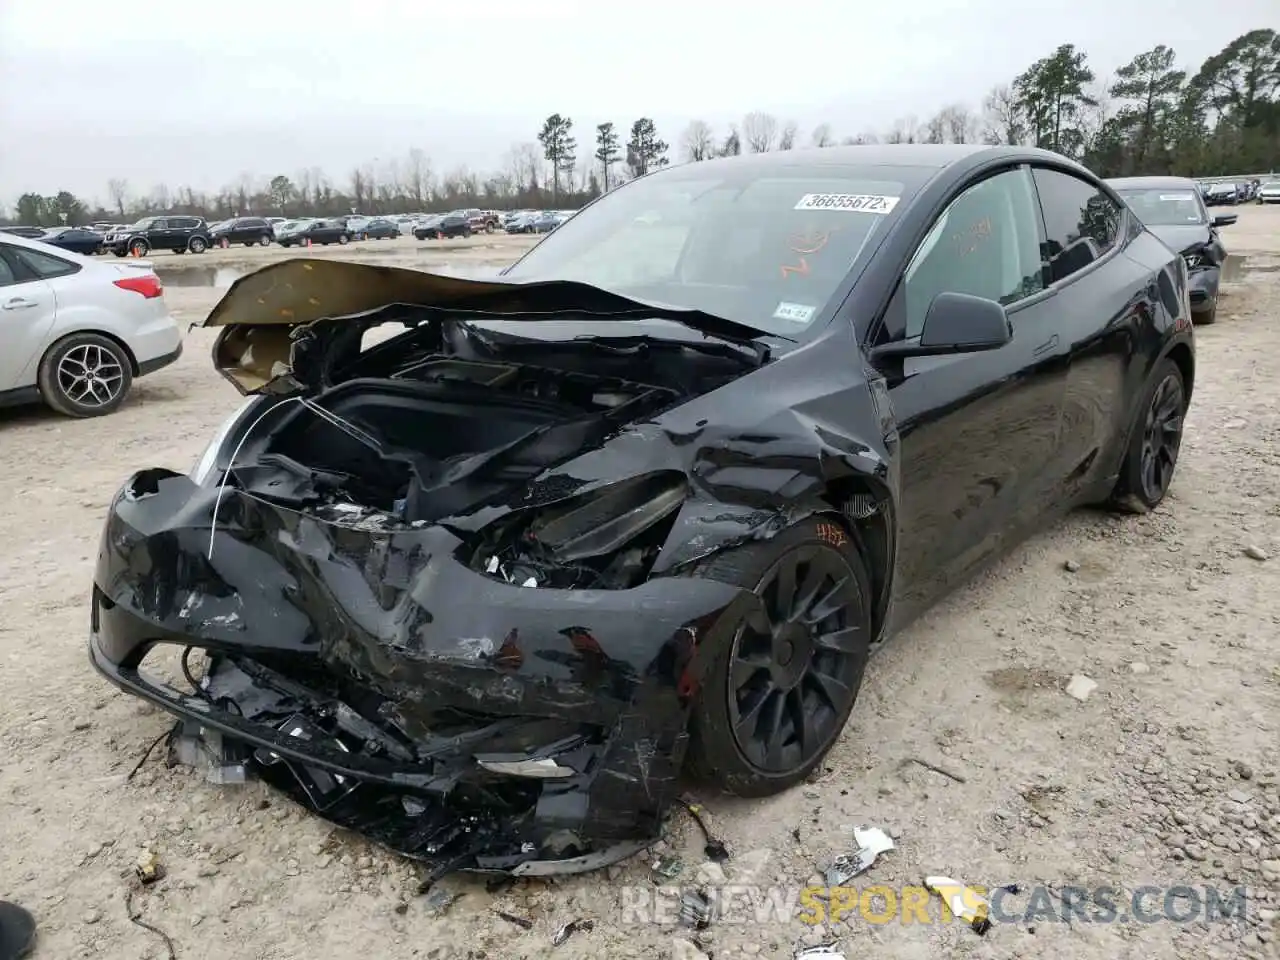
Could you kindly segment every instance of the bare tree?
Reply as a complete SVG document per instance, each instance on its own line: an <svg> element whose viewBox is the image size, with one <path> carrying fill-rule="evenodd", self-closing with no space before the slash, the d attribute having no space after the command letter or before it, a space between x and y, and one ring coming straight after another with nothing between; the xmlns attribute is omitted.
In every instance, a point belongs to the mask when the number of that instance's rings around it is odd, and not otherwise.
<svg viewBox="0 0 1280 960"><path fill-rule="evenodd" d="M788 121L784 124L779 138L778 147L779 150L789 150L794 149L796 140L798 135L798 127L795 121Z"/></svg>
<svg viewBox="0 0 1280 960"><path fill-rule="evenodd" d="M368 188L368 183L363 168L358 167L353 169L350 175L350 195L352 204L358 209L363 207Z"/></svg>
<svg viewBox="0 0 1280 960"><path fill-rule="evenodd" d="M823 123L815 127L811 136L811 142L814 147L824 148L835 145L835 140L832 133L831 126L827 123Z"/></svg>
<svg viewBox="0 0 1280 960"><path fill-rule="evenodd" d="M749 153L761 153L770 151L773 147L777 136L778 128L777 119L770 114L758 111L747 114L743 121L741 134L743 143Z"/></svg>
<svg viewBox="0 0 1280 960"><path fill-rule="evenodd" d="M430 195L432 175L430 162L427 158L425 152L418 148L414 148L409 151L405 169L405 181L407 190L415 208L415 212L421 212L426 205Z"/></svg>
<svg viewBox="0 0 1280 960"><path fill-rule="evenodd" d="M938 115L942 120L944 128L944 137L949 143L963 144L973 142L976 137L976 121L968 107L960 103L954 103L943 108Z"/></svg>
<svg viewBox="0 0 1280 960"><path fill-rule="evenodd" d="M886 137L886 142L891 144L914 143L918 141L918 123L914 116L896 118L890 131Z"/></svg>
<svg viewBox="0 0 1280 960"><path fill-rule="evenodd" d="M108 181L107 187L112 203L118 211L121 218L125 217L125 210L128 197L128 181L122 178L113 178Z"/></svg>
<svg viewBox="0 0 1280 960"><path fill-rule="evenodd" d="M990 144L1017 145L1023 143L1026 135L1025 118L1017 97L1011 86L1006 84L993 87L984 98L983 105L984 115L983 128L983 139Z"/></svg>
<svg viewBox="0 0 1280 960"><path fill-rule="evenodd" d="M704 121L695 119L688 124L682 135L682 146L684 154L690 161L699 162L715 156L715 142L711 127Z"/></svg>
<svg viewBox="0 0 1280 960"><path fill-rule="evenodd" d="M946 128L946 124L945 117L940 113L930 118L926 123L924 129L924 142L931 144L940 144L945 142Z"/></svg>

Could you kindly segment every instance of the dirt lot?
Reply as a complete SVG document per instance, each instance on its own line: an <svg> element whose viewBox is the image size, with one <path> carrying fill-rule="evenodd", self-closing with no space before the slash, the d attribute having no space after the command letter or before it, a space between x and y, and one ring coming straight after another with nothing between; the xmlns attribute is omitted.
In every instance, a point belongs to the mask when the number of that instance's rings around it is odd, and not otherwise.
<svg viewBox="0 0 1280 960"><path fill-rule="evenodd" d="M743 908L701 935L701 949L714 956L789 958L797 944L838 940L849 956L1143 958L1276 955L1280 901L1280 645L1280 208L1247 207L1225 236L1247 259L1212 328L1200 328L1198 378L1177 481L1165 507L1142 519L1083 513L1031 541L898 638L873 659L853 721L816 782L763 803L704 797L707 820L735 852L723 871L729 882L802 886L836 854L850 850L852 824L882 824L899 840L861 881L903 886L939 872L972 883L1044 884L1053 892L1039 904L1061 910L1063 886L1249 886L1256 895L1249 919L1204 923L1000 922L983 938L961 924L871 924L858 917L816 929L796 920L743 924ZM443 912L416 895L413 867L296 809L261 786L215 787L153 758L130 783L124 777L169 721L96 677L85 659L86 599L104 506L128 472L155 464L186 470L239 397L208 367L209 336L196 330L180 363L140 383L124 409L104 421L71 422L39 411L0 412L0 484L10 504L0 524L0 893L33 909L43 930L36 957L165 957L161 937L129 923L124 901L131 865L144 847L156 851L168 875L135 897L135 911L171 937L181 958L438 957L696 957L690 934L669 923L626 925L622 905L652 887L647 856L605 873L550 884L530 881L493 896L475 881L448 879L442 887L466 894ZM319 253L480 269L513 256L522 243L499 236L429 253L411 239ZM257 264L282 252L239 249L179 258L158 254L173 309L183 320L199 321L219 294L213 287L179 286L174 271ZM702 866L700 836L682 813L664 846L687 863L682 878L724 883L718 870ZM551 932L578 916L596 924L552 949ZM1084 703L1063 692L1075 673L1099 685ZM909 757L944 767L962 782L902 762ZM1026 891L1003 902L1006 915L1034 903ZM534 921L529 931L496 916L496 908Z"/></svg>

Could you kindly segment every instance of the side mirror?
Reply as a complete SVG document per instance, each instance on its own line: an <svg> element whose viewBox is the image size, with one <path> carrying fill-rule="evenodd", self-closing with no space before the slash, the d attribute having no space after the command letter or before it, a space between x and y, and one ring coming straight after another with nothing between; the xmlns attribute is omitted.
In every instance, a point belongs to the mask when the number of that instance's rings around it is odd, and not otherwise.
<svg viewBox="0 0 1280 960"><path fill-rule="evenodd" d="M1225 227L1236 223L1238 219L1238 214L1217 214L1213 217L1212 224L1213 227Z"/></svg>
<svg viewBox="0 0 1280 960"><path fill-rule="evenodd" d="M1012 340L1012 329L1004 307L994 300L956 292L942 292L935 297L928 308L920 338L916 343L900 342L885 344L873 349L870 358L873 363L884 360L957 354L998 349Z"/></svg>

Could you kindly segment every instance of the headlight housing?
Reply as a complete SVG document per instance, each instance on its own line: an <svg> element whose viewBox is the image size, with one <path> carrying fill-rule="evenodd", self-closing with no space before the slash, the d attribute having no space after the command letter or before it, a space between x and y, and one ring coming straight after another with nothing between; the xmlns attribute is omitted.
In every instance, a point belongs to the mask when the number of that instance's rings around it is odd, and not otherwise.
<svg viewBox="0 0 1280 960"><path fill-rule="evenodd" d="M210 442L196 462L189 475L197 485L204 486L211 476L217 463L219 452L241 418L257 398L252 396L243 402L218 428Z"/></svg>
<svg viewBox="0 0 1280 960"><path fill-rule="evenodd" d="M523 586L594 587L624 587L642 580L666 536L659 522L672 517L688 496L688 480L681 472L665 471L632 477L540 508L532 508L500 520L487 533L486 542L474 556L473 565L492 576Z"/></svg>
<svg viewBox="0 0 1280 960"><path fill-rule="evenodd" d="M1205 261L1202 255L1198 253L1190 253L1183 255L1185 261L1188 268L1194 268L1199 266Z"/></svg>

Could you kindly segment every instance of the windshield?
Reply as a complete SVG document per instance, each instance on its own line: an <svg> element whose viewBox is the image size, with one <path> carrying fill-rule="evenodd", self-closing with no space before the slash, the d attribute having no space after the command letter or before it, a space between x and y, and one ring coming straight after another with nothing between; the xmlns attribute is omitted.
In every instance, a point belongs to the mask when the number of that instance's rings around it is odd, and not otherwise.
<svg viewBox="0 0 1280 960"><path fill-rule="evenodd" d="M576 280L641 300L694 309L791 338L810 323L888 227L905 192L903 183L882 179L884 167L866 177L851 169L727 164L713 174L694 165L636 180L569 218L508 271L511 277Z"/></svg>
<svg viewBox="0 0 1280 960"><path fill-rule="evenodd" d="M1188 189L1126 189L1118 191L1120 195L1143 223L1148 226L1196 225L1208 222L1196 191Z"/></svg>

